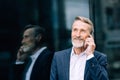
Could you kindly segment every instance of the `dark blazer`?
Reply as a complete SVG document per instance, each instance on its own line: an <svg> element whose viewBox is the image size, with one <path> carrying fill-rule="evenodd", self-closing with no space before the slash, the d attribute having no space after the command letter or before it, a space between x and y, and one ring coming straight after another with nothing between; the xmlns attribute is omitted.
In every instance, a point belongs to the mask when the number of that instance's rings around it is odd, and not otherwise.
<svg viewBox="0 0 120 80"><path fill-rule="evenodd" d="M85 70L84 80L109 80L108 78L107 69L106 71L107 60L106 55L103 54L97 51L94 52L94 57L89 60L86 61L86 65ZM51 69L50 80L69 80L69 70L70 60L70 56L72 48L71 48L69 49L68 49L56 52L53 58L52 65L51 64Z"/></svg>
<svg viewBox="0 0 120 80"><path fill-rule="evenodd" d="M47 49L43 50L42 52L38 57L34 65L31 73L30 80L49 80L50 75L50 71L51 63L53 55L53 52L51 52ZM22 80L24 72L24 70L26 66L26 64L21 64L23 65L15 65L14 68L15 76L15 80Z"/></svg>

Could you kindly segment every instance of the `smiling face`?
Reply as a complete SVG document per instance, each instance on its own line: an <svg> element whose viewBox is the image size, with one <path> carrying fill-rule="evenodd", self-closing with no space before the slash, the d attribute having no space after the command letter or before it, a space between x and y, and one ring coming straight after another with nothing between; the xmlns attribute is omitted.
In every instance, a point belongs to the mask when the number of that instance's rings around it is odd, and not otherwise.
<svg viewBox="0 0 120 80"><path fill-rule="evenodd" d="M72 26L72 31L71 35L73 47L79 48L83 47L85 42L86 38L90 35L91 27L90 25L84 22L79 20L75 20Z"/></svg>

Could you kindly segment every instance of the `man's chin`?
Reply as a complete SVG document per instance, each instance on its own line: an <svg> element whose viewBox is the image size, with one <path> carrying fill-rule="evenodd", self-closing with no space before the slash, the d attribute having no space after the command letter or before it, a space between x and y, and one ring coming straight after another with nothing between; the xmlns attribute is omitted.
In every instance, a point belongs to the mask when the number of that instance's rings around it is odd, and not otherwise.
<svg viewBox="0 0 120 80"><path fill-rule="evenodd" d="M24 47L23 50L26 54L27 53L31 51L32 49L32 47Z"/></svg>
<svg viewBox="0 0 120 80"><path fill-rule="evenodd" d="M82 48L84 46L79 46L73 45L73 47L78 48Z"/></svg>
<svg viewBox="0 0 120 80"><path fill-rule="evenodd" d="M27 49L23 49L24 52L27 53L31 51Z"/></svg>
<svg viewBox="0 0 120 80"><path fill-rule="evenodd" d="M75 48L79 48L83 47L83 44L77 44L73 43L73 45Z"/></svg>
<svg viewBox="0 0 120 80"><path fill-rule="evenodd" d="M79 48L83 47L84 43L85 42L78 43L72 42L73 46L73 47L78 48Z"/></svg>
<svg viewBox="0 0 120 80"><path fill-rule="evenodd" d="M34 47L34 45L30 45L28 46L23 46L23 51L27 53L32 51Z"/></svg>

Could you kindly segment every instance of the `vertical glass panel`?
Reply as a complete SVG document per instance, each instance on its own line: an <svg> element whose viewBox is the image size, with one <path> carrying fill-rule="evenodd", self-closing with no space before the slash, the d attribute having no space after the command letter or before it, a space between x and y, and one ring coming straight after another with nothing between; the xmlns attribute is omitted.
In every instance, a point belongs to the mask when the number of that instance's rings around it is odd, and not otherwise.
<svg viewBox="0 0 120 80"><path fill-rule="evenodd" d="M78 16L82 16L89 17L89 0L65 0L65 11L66 19L66 23L67 29L69 29L70 31L71 27L71 26L75 17Z"/></svg>

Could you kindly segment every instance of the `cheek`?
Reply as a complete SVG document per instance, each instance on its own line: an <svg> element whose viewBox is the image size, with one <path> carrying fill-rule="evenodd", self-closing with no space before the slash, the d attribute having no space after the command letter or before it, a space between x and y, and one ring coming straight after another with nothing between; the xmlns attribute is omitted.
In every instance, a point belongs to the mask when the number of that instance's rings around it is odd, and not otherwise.
<svg viewBox="0 0 120 80"><path fill-rule="evenodd" d="M72 31L71 36L75 36L76 34L77 33L73 32Z"/></svg>
<svg viewBox="0 0 120 80"><path fill-rule="evenodd" d="M81 36L84 40L89 36L87 34L82 34Z"/></svg>
<svg viewBox="0 0 120 80"><path fill-rule="evenodd" d="M72 32L71 37L71 38L75 38L75 36Z"/></svg>
<svg viewBox="0 0 120 80"><path fill-rule="evenodd" d="M84 37L85 41L89 36L90 35L85 35Z"/></svg>
<svg viewBox="0 0 120 80"><path fill-rule="evenodd" d="M26 41L27 42L25 43L32 44L36 41L33 39L29 39Z"/></svg>

